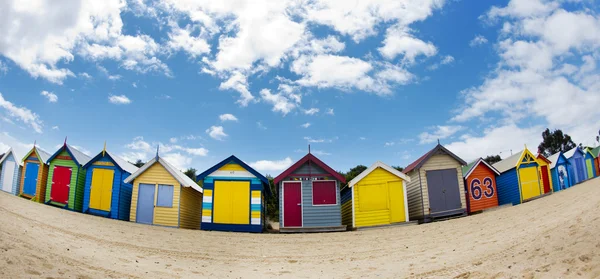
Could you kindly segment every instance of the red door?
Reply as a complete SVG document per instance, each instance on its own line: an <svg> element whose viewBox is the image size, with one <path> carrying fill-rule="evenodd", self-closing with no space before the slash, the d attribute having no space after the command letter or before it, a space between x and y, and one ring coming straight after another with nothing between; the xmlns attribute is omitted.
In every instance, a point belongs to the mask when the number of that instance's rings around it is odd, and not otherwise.
<svg viewBox="0 0 600 279"><path fill-rule="evenodd" d="M52 183L51 196L51 200L60 203L67 204L68 202L69 193L71 177L71 168L59 166L55 166L53 174Z"/></svg>
<svg viewBox="0 0 600 279"><path fill-rule="evenodd" d="M541 168L543 185L544 191L544 193L548 193L551 191L550 188L549 176L548 171L548 167L546 166L542 166Z"/></svg>
<svg viewBox="0 0 600 279"><path fill-rule="evenodd" d="M301 182L284 182L283 186L284 210L283 223L283 227L302 227L302 214L301 191Z"/></svg>

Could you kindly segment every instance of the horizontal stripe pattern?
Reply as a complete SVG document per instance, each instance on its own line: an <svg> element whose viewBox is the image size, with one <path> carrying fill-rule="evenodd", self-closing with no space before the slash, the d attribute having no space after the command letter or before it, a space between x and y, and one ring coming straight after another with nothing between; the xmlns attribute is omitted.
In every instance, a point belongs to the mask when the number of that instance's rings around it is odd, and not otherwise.
<svg viewBox="0 0 600 279"><path fill-rule="evenodd" d="M212 223L212 219L213 199L213 191L211 190L206 189L204 191L202 207L202 223Z"/></svg>
<svg viewBox="0 0 600 279"><path fill-rule="evenodd" d="M261 191L258 191L255 190L251 191L251 224L254 225L260 225L261 223Z"/></svg>

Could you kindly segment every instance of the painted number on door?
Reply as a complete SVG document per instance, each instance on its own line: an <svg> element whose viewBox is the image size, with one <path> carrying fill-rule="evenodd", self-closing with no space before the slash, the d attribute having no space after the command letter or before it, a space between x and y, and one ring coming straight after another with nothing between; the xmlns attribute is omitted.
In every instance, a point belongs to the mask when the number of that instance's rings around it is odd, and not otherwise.
<svg viewBox="0 0 600 279"><path fill-rule="evenodd" d="M490 198L494 196L494 191L492 179L488 177L486 177L483 181L483 185L480 180L476 178L471 181L470 186L471 195L473 199L478 200L482 198L482 196L484 196L488 198ZM482 188L482 187L486 189L482 189Z"/></svg>

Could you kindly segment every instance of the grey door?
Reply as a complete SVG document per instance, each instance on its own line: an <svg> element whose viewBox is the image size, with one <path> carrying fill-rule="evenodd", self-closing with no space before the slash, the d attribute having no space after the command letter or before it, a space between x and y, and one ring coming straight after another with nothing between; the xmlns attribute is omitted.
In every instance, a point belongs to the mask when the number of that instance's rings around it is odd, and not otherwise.
<svg viewBox="0 0 600 279"><path fill-rule="evenodd" d="M427 179L427 183L431 213L447 211L461 208L460 192L456 170L457 169L446 169L444 170L435 170L426 172Z"/></svg>
<svg viewBox="0 0 600 279"><path fill-rule="evenodd" d="M149 184L144 184L140 183L139 186L138 199L137 203L136 222L138 223L149 224L153 224L154 204L155 185Z"/></svg>

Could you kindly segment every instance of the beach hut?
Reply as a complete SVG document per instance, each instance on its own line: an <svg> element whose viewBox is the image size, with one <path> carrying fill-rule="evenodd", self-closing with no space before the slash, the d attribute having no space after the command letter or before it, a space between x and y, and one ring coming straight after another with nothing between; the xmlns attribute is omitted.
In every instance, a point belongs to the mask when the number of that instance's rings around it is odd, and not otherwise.
<svg viewBox="0 0 600 279"><path fill-rule="evenodd" d="M594 158L594 165L596 176L599 176L600 174L600 146L598 146L590 151L592 154Z"/></svg>
<svg viewBox="0 0 600 279"><path fill-rule="evenodd" d="M547 159L551 161L550 170L552 178L553 184L553 190L554 192L558 191L563 190L570 187L572 182L570 178L572 174L569 160L566 158L562 152L558 152Z"/></svg>
<svg viewBox="0 0 600 279"><path fill-rule="evenodd" d="M155 157L125 179L124 183L133 185L130 206L130 214L129 221L144 224L191 229L200 229L202 198L203 189L196 183L157 154Z"/></svg>
<svg viewBox="0 0 600 279"><path fill-rule="evenodd" d="M411 220L430 221L435 218L466 214L466 202L464 192L464 181L462 175L462 166L466 165L467 163L444 147L438 143L438 145L409 165L404 169L403 173L407 174L411 181L407 186L407 190L409 214Z"/></svg>
<svg viewBox="0 0 600 279"><path fill-rule="evenodd" d="M585 153L578 147L576 147L564 153L565 157L569 160L570 164L571 181L571 185L577 184L587 180L587 172L585 164Z"/></svg>
<svg viewBox="0 0 600 279"><path fill-rule="evenodd" d="M17 160L11 147L9 150L0 156L0 190L14 195L18 195L18 189L20 174L21 167Z"/></svg>
<svg viewBox="0 0 600 279"><path fill-rule="evenodd" d="M76 211L81 212L83 207L83 197L86 172L83 167L91 158L65 142L63 146L56 151L47 161L49 168L48 177L46 186L45 203Z"/></svg>
<svg viewBox="0 0 600 279"><path fill-rule="evenodd" d="M280 232L306 232L329 231L346 231L346 226L342 224L341 216L340 187L346 182L344 177L324 163L312 154L309 153L302 158L274 179L274 184L278 186L280 214Z"/></svg>
<svg viewBox="0 0 600 279"><path fill-rule="evenodd" d="M409 221L408 206L406 191L406 183L412 181L405 174L381 162L376 162L370 167L351 180L341 193L342 213L342 224L352 228L356 228L387 225L404 223Z"/></svg>
<svg viewBox="0 0 600 279"><path fill-rule="evenodd" d="M132 174L136 172L138 168L130 163L104 149L87 163L84 167L86 171L83 206L84 213L122 220L129 221L130 215L130 208L132 192L133 187L131 183L125 183L124 180Z"/></svg>
<svg viewBox="0 0 600 279"><path fill-rule="evenodd" d="M589 179L593 178L597 176L596 171L594 160L595 159L592 152L591 153L591 149L587 148L586 148L584 153L585 157L586 168L587 174L587 178Z"/></svg>
<svg viewBox="0 0 600 279"><path fill-rule="evenodd" d="M539 175L539 164L537 158L527 149L523 150L493 165L497 169L500 174L496 179L498 194L498 199L499 205L509 204L516 205L533 198L539 197L543 193L542 184Z"/></svg>
<svg viewBox="0 0 600 279"><path fill-rule="evenodd" d="M47 162L51 155L43 150L34 145L34 147L22 158L23 168L21 175L20 188L20 196L42 203L45 203L46 185L49 168Z"/></svg>
<svg viewBox="0 0 600 279"><path fill-rule="evenodd" d="M551 160L550 162L546 157L539 153L536 157L539 167L539 174L541 185L542 183L543 194L546 194L552 192L553 187L552 186L552 181L550 171Z"/></svg>
<svg viewBox="0 0 600 279"><path fill-rule="evenodd" d="M498 199L496 183L496 176L500 174L496 169L481 158L480 158L461 168L464 179L467 207L467 213L473 213L498 206Z"/></svg>
<svg viewBox="0 0 600 279"><path fill-rule="evenodd" d="M270 195L270 189L268 179L236 157L232 155L204 172L198 175L196 180L202 183L205 192L202 207L202 222L201 229L206 230L248 232L262 232L265 225L265 195Z"/></svg>

